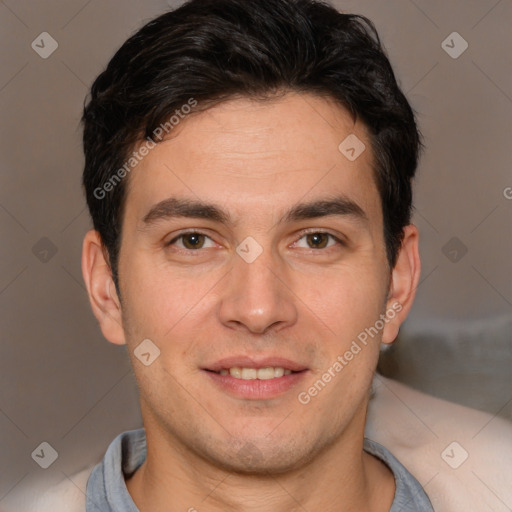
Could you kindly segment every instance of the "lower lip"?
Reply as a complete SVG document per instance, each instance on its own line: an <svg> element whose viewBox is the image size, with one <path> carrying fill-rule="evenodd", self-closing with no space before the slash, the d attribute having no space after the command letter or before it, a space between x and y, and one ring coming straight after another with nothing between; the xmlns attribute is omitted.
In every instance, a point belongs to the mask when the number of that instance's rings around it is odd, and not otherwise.
<svg viewBox="0 0 512 512"><path fill-rule="evenodd" d="M294 387L306 377L307 370L292 373L284 376L271 379L263 380L256 379L252 380L237 379L229 375L223 375L210 371L204 370L207 375L212 379L214 383L224 391L233 396L238 398L256 400L266 400L274 398L285 393Z"/></svg>

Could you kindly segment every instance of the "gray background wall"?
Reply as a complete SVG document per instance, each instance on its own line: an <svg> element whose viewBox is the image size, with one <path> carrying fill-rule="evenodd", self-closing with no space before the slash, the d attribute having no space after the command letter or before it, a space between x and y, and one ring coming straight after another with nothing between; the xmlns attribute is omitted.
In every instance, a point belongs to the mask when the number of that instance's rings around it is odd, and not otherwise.
<svg viewBox="0 0 512 512"><path fill-rule="evenodd" d="M0 337L0 509L11 510L12 504L100 459L110 441L121 431L141 426L135 384L123 347L114 347L103 339L88 304L80 269L81 241L90 225L80 187L82 158L78 123L86 90L121 43L146 21L177 3L153 1L50 0L45 2L4 0L0 2L0 223L3 237L0 246L0 306L2 327ZM336 1L340 10L365 14L376 23L403 88L416 110L427 147L417 179L414 221L420 228L423 270L415 307L403 328L397 346L383 356L382 371L426 392L512 418L511 333L512 311L512 200L511 143L512 81L511 0L395 0L385 1ZM44 440L59 452L58 460L47 470L40 469L30 454ZM30 46L33 40L47 52L51 41L45 36L44 49L38 36L46 31L58 42L58 49L45 60ZM456 31L468 42L468 49L454 60L442 47L443 40L453 54L462 48L461 41L448 36Z"/></svg>

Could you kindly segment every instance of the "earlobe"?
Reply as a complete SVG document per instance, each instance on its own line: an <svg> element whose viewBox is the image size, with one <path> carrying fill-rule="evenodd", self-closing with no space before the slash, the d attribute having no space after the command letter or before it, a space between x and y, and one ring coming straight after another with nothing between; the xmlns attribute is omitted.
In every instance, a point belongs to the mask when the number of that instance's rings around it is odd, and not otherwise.
<svg viewBox="0 0 512 512"><path fill-rule="evenodd" d="M421 266L419 254L419 233L417 227L411 224L404 228L404 235L402 243L395 266L392 271L388 297L386 305L386 315L388 319L383 331L382 339L382 343L390 344L396 339L400 326L408 315L415 297L421 270Z"/></svg>
<svg viewBox="0 0 512 512"><path fill-rule="evenodd" d="M122 324L122 315L121 306L112 277L112 273L104 252L99 233L91 229L84 238L82 250L82 272L93 312L99 322L103 335L112 343L120 345L125 344L124 330Z"/></svg>

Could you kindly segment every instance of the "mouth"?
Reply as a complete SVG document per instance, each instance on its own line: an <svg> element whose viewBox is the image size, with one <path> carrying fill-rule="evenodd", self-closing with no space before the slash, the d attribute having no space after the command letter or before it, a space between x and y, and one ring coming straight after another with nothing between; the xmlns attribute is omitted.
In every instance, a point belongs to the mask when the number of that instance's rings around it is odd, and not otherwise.
<svg viewBox="0 0 512 512"><path fill-rule="evenodd" d="M202 369L221 390L237 398L260 400L275 398L296 386L299 381L307 374L308 368L304 365L284 358L267 358L259 360L247 357L231 357L216 362Z"/></svg>
<svg viewBox="0 0 512 512"><path fill-rule="evenodd" d="M223 368L219 371L214 373L225 376L229 375L234 378L244 380L268 380L282 377L285 375L289 375L292 373L297 373L287 368L279 367L252 368L248 367L233 367L229 368ZM214 370L206 370L210 372Z"/></svg>

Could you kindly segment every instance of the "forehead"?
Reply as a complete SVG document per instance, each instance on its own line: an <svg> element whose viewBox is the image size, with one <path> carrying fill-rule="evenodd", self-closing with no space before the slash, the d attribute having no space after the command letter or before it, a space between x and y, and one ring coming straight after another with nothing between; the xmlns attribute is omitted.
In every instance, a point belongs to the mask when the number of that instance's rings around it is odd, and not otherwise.
<svg viewBox="0 0 512 512"><path fill-rule="evenodd" d="M265 210L280 214L302 199L312 200L342 194L356 201L374 221L379 221L380 201L374 180L373 157L367 128L359 121L355 121L347 111L332 100L307 94L290 93L271 100L259 101L243 98L230 100L185 118L174 129L171 137L160 143L143 158L131 173L127 193L126 212L140 220L151 206L169 197L180 196L222 205L236 217L250 210L256 216L261 216Z"/></svg>

